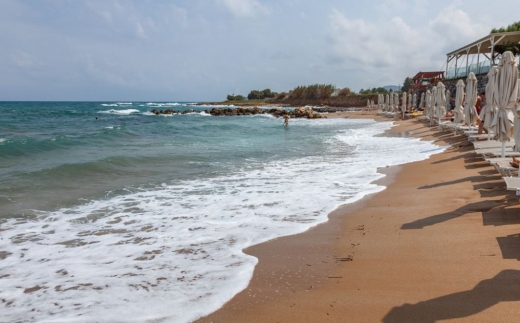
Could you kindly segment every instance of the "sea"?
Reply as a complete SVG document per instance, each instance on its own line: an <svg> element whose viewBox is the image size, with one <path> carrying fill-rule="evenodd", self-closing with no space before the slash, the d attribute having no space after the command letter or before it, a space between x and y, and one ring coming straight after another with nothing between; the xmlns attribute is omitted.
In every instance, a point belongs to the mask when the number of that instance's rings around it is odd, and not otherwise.
<svg viewBox="0 0 520 323"><path fill-rule="evenodd" d="M327 220L327 215L339 206L357 201L366 195L382 191L386 187L372 183L383 176L377 169L426 159L445 148L412 137L383 135L393 122L376 122L370 119L333 118L319 119L291 119L288 127L283 127L283 120L267 114L244 116L212 116L204 111L213 107L193 102L0 102L0 322L190 322L216 310L247 286L258 260L242 252L244 248L280 237L300 233ZM192 112L183 114L156 115L150 111L169 109Z"/></svg>

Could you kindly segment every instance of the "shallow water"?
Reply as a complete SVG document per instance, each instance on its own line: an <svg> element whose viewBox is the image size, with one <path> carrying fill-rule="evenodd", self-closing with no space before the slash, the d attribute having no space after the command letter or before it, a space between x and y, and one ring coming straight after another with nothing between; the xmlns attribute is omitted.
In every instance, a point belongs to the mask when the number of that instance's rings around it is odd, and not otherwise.
<svg viewBox="0 0 520 323"><path fill-rule="evenodd" d="M444 149L416 139L378 136L391 127L391 122L377 123L371 120L333 119L292 119L289 128L282 127L283 120L267 115L232 117L212 117L203 112L204 107L184 103L114 102L0 102L0 113L7 120L0 125L0 299L4 299L0 321L119 322L143 322L157 320L168 322L188 322L215 310L247 285L257 260L241 252L242 248L278 237L301 232L327 219L327 214L341 204L352 202L385 188L370 183L382 176L376 168L423 159ZM157 116L149 112L152 108L197 109L195 113L185 115Z"/></svg>

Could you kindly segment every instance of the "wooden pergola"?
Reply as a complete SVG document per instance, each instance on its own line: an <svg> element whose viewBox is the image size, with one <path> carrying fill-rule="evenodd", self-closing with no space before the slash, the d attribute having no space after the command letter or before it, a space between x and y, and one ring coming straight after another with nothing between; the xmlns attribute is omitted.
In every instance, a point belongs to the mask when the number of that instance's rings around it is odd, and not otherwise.
<svg viewBox="0 0 520 323"><path fill-rule="evenodd" d="M446 67L446 76L449 77L449 69L450 63L455 65L455 74L453 78L463 77L469 74L470 68L469 59L470 55L477 55L475 74L480 74L486 72L482 67L483 67L480 59L482 54L489 62L489 66L497 65L495 63L496 58L501 55L501 52L497 52L497 46L507 44L514 43L518 44L520 41L520 31L516 32L511 32L493 33L486 36L447 54ZM465 57L465 75L459 75L460 66L458 60L462 58L463 65Z"/></svg>

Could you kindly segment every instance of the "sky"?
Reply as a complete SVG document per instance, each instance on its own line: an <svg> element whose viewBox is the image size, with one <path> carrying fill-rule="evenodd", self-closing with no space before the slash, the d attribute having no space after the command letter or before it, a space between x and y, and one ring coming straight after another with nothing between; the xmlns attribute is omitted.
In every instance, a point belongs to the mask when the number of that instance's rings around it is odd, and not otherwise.
<svg viewBox="0 0 520 323"><path fill-rule="evenodd" d="M251 90L271 89L276 92L286 92L300 85L332 84L338 88L348 87L353 90L400 84L420 71L445 70L446 53L487 35L492 28L504 27L519 20L520 3L516 0L365 0L361 1L341 0L0 0L0 100L115 101L222 101L229 94L247 95Z"/></svg>

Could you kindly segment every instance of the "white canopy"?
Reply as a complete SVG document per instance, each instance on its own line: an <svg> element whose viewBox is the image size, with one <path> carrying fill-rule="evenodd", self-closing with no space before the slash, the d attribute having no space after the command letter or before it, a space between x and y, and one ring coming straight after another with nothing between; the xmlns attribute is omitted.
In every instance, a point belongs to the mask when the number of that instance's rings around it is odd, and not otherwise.
<svg viewBox="0 0 520 323"><path fill-rule="evenodd" d="M513 55L509 50L502 55L502 59L499 65L499 69L498 76L496 80L496 85L497 89L494 101L498 109L492 125L494 127L496 135L496 139L503 143L503 150L502 157L504 157L505 142L510 140L513 117L512 109L516 109L518 94L518 67ZM518 122L518 118L514 118L515 126L520 126Z"/></svg>
<svg viewBox="0 0 520 323"><path fill-rule="evenodd" d="M405 92L404 91L402 95L402 99L401 112L404 114L406 111L407 97L407 93ZM404 115L403 116L404 118Z"/></svg>
<svg viewBox="0 0 520 323"><path fill-rule="evenodd" d="M421 95L420 101L419 108L424 108L425 104L425 93L424 91Z"/></svg>
<svg viewBox="0 0 520 323"><path fill-rule="evenodd" d="M436 117L440 120L446 113L446 98L445 87L443 83L439 81L437 85L436 100L437 105L436 110Z"/></svg>
<svg viewBox="0 0 520 323"><path fill-rule="evenodd" d="M426 91L425 100L425 115L429 116L429 114L431 106L431 94L430 90L428 90Z"/></svg>
<svg viewBox="0 0 520 323"><path fill-rule="evenodd" d="M464 108L465 119L465 123L469 126L475 126L477 119L477 112L475 107L477 99L477 85L478 81L474 73L470 72L467 78L466 85L466 105Z"/></svg>
<svg viewBox="0 0 520 323"><path fill-rule="evenodd" d="M451 107L450 103L451 97L451 92L448 90L445 91L446 103L446 111L449 111Z"/></svg>
<svg viewBox="0 0 520 323"><path fill-rule="evenodd" d="M463 80L462 79L457 82L456 87L455 105L454 112L454 121L457 125L457 123L461 123L463 122L465 117L464 114L464 110L462 105L463 103L464 97L464 93L465 85Z"/></svg>
<svg viewBox="0 0 520 323"><path fill-rule="evenodd" d="M496 98L495 100L497 90L496 85L496 80L498 76L498 69L496 66L492 66L487 75L488 79L485 92L486 96L486 105L482 109L480 114L480 118L484 120L484 127L488 129L488 130L492 130L492 123L495 115L497 111L497 108L495 104Z"/></svg>

